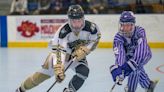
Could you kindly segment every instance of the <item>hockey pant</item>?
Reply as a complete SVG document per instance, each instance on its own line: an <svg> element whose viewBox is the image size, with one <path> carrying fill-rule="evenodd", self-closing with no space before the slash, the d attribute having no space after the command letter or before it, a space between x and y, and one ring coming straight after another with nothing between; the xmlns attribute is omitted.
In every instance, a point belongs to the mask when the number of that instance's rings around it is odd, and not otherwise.
<svg viewBox="0 0 164 92"><path fill-rule="evenodd" d="M143 67L141 67L141 68L135 71L134 71L129 75L128 80L127 89L128 87L127 91L128 90L127 92L135 92L137 88L138 82L140 84L142 88L147 89L148 89L148 88L150 84L150 80Z"/></svg>

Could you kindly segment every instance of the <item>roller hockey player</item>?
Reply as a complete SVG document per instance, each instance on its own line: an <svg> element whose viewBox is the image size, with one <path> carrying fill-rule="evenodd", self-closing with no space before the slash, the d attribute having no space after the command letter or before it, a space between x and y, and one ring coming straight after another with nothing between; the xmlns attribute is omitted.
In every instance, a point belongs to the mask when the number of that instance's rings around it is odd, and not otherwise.
<svg viewBox="0 0 164 92"><path fill-rule="evenodd" d="M53 49L51 53L48 56L45 62L42 67L43 68L27 78L16 91L17 92L24 92L38 85L44 81L55 75L56 80L60 83L64 80L65 76L64 69L68 66L70 62L67 62L70 60L75 57L76 58L75 62L73 62L69 68L70 68L75 71L76 74L73 77L70 81L68 87L67 87L62 91L65 92L77 92L81 87L88 76L89 72L89 68L87 63L86 56L95 49L99 41L100 37L100 32L96 24L91 22L84 19L84 12L80 5L73 5L69 7L68 12L68 23L65 24L59 29L50 43L51 44L52 44Z"/></svg>
<svg viewBox="0 0 164 92"><path fill-rule="evenodd" d="M114 44L113 48L116 60L114 65L111 66L110 69L114 82L118 82L116 83L121 86L122 82L126 76L128 77L128 81L127 86L125 89L126 92L135 92L137 88L137 86L138 82L141 86L143 88L147 91L145 92L154 92L154 89L158 81L157 80L153 81L150 80L144 69L144 65L146 65L151 58L152 56L152 54L147 42L146 34L144 28L135 25L135 17L132 11L123 11L121 15L119 21L120 26L119 27L119 32L115 35L114 40Z"/></svg>

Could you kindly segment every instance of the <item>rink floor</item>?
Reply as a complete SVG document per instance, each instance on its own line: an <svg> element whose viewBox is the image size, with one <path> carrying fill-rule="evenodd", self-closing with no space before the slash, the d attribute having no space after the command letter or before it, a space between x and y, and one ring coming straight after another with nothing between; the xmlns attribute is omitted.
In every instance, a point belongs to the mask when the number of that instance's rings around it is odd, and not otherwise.
<svg viewBox="0 0 164 92"><path fill-rule="evenodd" d="M41 66L43 63L49 52L49 50L45 48L46 49L40 48L0 48L0 91L3 92L15 92L15 90L25 78L32 74L36 71L41 68ZM109 66L113 64L114 64L114 56L112 50L113 49L98 49L91 53L88 57L88 61L90 69L90 73L88 78L78 92L110 92L110 90L113 84L112 78L109 71ZM145 69L151 79L160 79L160 80L156 87L155 92L164 92L164 49L152 49L153 55L152 59L149 62L145 67ZM74 74L74 72L73 71L69 69L66 73L66 78L63 82L59 84L57 83L50 92L62 92L62 91L65 86L66 88L69 81ZM30 92L46 92L46 91L52 84L55 80L54 76L52 78L48 80L36 87L31 90L27 91ZM114 92L124 92L124 88L127 82L126 78L121 87L117 85L113 91ZM139 84L136 92L146 92L141 88ZM158 72L157 70L158 67Z"/></svg>

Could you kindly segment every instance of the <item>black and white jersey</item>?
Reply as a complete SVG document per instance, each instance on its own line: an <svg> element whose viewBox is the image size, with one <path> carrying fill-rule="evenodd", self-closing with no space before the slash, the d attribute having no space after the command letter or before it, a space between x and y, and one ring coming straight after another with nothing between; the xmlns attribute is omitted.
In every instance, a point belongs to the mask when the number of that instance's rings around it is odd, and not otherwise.
<svg viewBox="0 0 164 92"><path fill-rule="evenodd" d="M69 25L69 23L64 24L55 34L55 35L51 42L53 47L58 46L64 50L68 53L71 54L74 49L81 45L85 46L92 51L94 50L97 45L98 42L100 38L101 33L100 32L96 24L89 21L85 20L85 24L84 26L80 31L78 35L75 34L75 31L74 33Z"/></svg>

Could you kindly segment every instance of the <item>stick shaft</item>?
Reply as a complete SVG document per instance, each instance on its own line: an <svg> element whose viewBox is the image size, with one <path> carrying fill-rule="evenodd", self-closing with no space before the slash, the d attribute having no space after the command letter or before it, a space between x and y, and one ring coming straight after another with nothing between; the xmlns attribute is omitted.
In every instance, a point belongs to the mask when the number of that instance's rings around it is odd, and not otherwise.
<svg viewBox="0 0 164 92"><path fill-rule="evenodd" d="M112 92L116 85L116 82L115 82L110 91L111 92Z"/></svg>

